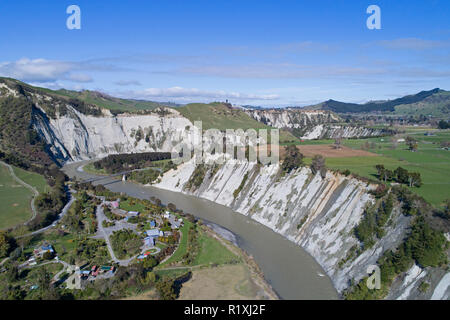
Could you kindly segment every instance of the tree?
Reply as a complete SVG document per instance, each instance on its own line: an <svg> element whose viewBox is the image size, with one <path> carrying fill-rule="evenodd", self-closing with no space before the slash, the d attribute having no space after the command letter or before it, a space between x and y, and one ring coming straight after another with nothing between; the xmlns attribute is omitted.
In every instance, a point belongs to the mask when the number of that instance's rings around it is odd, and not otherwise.
<svg viewBox="0 0 450 320"><path fill-rule="evenodd" d="M6 232L0 232L0 257L4 257L8 255L15 247L15 239L9 236L8 236Z"/></svg>
<svg viewBox="0 0 450 320"><path fill-rule="evenodd" d="M45 260L49 260L53 259L54 256L52 252L50 251L46 251L45 253L44 251L43 258Z"/></svg>
<svg viewBox="0 0 450 320"><path fill-rule="evenodd" d="M287 173L298 168L299 167L303 164L303 155L296 146L292 144L293 145L288 145L285 149L285 157L281 165L282 170Z"/></svg>
<svg viewBox="0 0 450 320"><path fill-rule="evenodd" d="M387 182L385 181L390 181L392 180L394 176L394 172L391 170L386 169L384 172L384 181Z"/></svg>
<svg viewBox="0 0 450 320"><path fill-rule="evenodd" d="M444 120L440 120L438 124L438 128L441 129L446 129L450 128L450 123Z"/></svg>
<svg viewBox="0 0 450 320"><path fill-rule="evenodd" d="M334 147L336 149L341 149L341 143L342 139L339 135L339 137L335 138Z"/></svg>
<svg viewBox="0 0 450 320"><path fill-rule="evenodd" d="M321 175L323 179L324 178L326 174L325 158L321 155L316 155L312 158L311 169L314 175L319 171Z"/></svg>
<svg viewBox="0 0 450 320"><path fill-rule="evenodd" d="M418 143L416 139L410 136L407 136L405 141L408 146L410 151L416 151L418 147Z"/></svg>
<svg viewBox="0 0 450 320"><path fill-rule="evenodd" d="M176 295L174 287L174 282L169 279L163 279L159 281L158 281L156 285L156 287L158 291L161 298L161 299L166 300L174 300L176 299Z"/></svg>
<svg viewBox="0 0 450 320"><path fill-rule="evenodd" d="M411 231L410 235L405 244L408 250L412 253L412 257L416 260L417 264L423 267L431 266L436 267L446 263L447 259L445 249L446 239L442 232L432 229L423 217L419 217L413 225Z"/></svg>
<svg viewBox="0 0 450 320"><path fill-rule="evenodd" d="M376 168L379 179L384 181L384 182L392 180L394 174L392 170L389 170L384 167L384 165L379 164L374 167Z"/></svg>
<svg viewBox="0 0 450 320"><path fill-rule="evenodd" d="M176 207L173 203L169 203L167 206L167 208L171 211L175 212L176 211Z"/></svg>
<svg viewBox="0 0 450 320"><path fill-rule="evenodd" d="M397 182L405 184L409 183L409 178L408 171L405 169L401 167L398 167L394 172L394 174L397 180Z"/></svg>
<svg viewBox="0 0 450 320"><path fill-rule="evenodd" d="M409 186L411 187L415 186L420 187L422 184L421 177L420 173L416 173L415 172L411 173L408 173Z"/></svg>
<svg viewBox="0 0 450 320"><path fill-rule="evenodd" d="M385 169L384 165L380 164L376 165L375 167L380 180L382 179L384 175Z"/></svg>

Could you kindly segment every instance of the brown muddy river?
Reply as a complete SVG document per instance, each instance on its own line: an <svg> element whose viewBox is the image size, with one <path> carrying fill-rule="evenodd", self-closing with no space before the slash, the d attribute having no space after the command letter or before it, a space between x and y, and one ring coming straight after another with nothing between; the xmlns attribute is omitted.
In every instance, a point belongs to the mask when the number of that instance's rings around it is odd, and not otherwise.
<svg viewBox="0 0 450 320"><path fill-rule="evenodd" d="M338 295L329 278L318 264L304 249L259 223L224 206L197 197L160 189L149 186L144 186L128 181L124 182L115 178L93 175L83 171L79 168L87 161L65 165L64 170L68 176L84 179L100 178L93 184L102 184L113 192L122 192L135 198L149 199L153 196L161 199L163 204L172 203L178 208L190 213L199 218L204 219L229 231L234 235L234 241L249 254L252 255L263 272L267 281L282 299L337 299Z"/></svg>

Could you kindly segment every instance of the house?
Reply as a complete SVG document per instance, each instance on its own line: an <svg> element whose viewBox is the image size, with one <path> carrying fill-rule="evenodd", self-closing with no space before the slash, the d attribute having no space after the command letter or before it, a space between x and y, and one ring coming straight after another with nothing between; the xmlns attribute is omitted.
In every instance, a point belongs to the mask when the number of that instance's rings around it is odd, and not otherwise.
<svg viewBox="0 0 450 320"><path fill-rule="evenodd" d="M403 139L398 139L397 142L405 142L405 139L401 138Z"/></svg>
<svg viewBox="0 0 450 320"><path fill-rule="evenodd" d="M37 256L42 257L46 252L55 253L55 252L52 246L50 245L44 245L39 248L34 250L33 252L35 256Z"/></svg>
<svg viewBox="0 0 450 320"><path fill-rule="evenodd" d="M169 219L170 217L170 212L168 211L167 210L163 216L164 218Z"/></svg>
<svg viewBox="0 0 450 320"><path fill-rule="evenodd" d="M137 211L130 211L127 213L128 217L135 217L139 216L140 213Z"/></svg>
<svg viewBox="0 0 450 320"><path fill-rule="evenodd" d="M177 221L175 216L170 216L169 221L171 225L171 228L174 229L179 229L181 225L182 221L182 219L178 219Z"/></svg>
<svg viewBox="0 0 450 320"><path fill-rule="evenodd" d="M157 228L154 229L146 230L146 233L148 237L158 238L160 235L160 230Z"/></svg>
<svg viewBox="0 0 450 320"><path fill-rule="evenodd" d="M155 228L156 227L156 223L153 219L151 222L150 220L150 226L151 228Z"/></svg>
<svg viewBox="0 0 450 320"><path fill-rule="evenodd" d="M111 210L112 213L117 215L125 217L127 215L127 211L117 208L115 208Z"/></svg>
<svg viewBox="0 0 450 320"><path fill-rule="evenodd" d="M149 246L151 247L155 246L155 237L151 237L149 236L145 238L144 239L144 244L145 246Z"/></svg>
<svg viewBox="0 0 450 320"><path fill-rule="evenodd" d="M111 207L114 208L119 208L119 202L117 201L113 201L111 202L110 203Z"/></svg>
<svg viewBox="0 0 450 320"><path fill-rule="evenodd" d="M101 266L99 269L100 272L105 273L105 272L114 273L115 268L113 267L115 266Z"/></svg>

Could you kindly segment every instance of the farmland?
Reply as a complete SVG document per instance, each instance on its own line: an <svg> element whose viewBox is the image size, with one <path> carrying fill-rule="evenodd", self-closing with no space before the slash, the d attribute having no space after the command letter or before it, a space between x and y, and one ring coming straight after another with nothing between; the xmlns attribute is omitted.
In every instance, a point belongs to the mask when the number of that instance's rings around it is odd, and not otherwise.
<svg viewBox="0 0 450 320"><path fill-rule="evenodd" d="M0 223L0 229L5 229L25 221L31 217L31 212L30 203L32 195L31 191L26 188L13 179L8 170L5 166L1 165L0 168L0 179L1 183L0 188L0 199L2 203L2 207Z"/></svg>
<svg viewBox="0 0 450 320"><path fill-rule="evenodd" d="M349 139L341 142L346 147L358 150L363 150L380 155L377 157L370 156L342 157L327 157L326 162L327 167L331 169L345 170L347 169L358 175L372 179L377 179L375 165L382 164L387 168L391 170L395 169L400 166L412 172L420 172L423 184L420 188L414 187L410 189L424 198L436 207L442 205L443 201L450 197L450 185L447 180L450 175L450 155L449 151L441 148L440 143L444 141L450 141L450 131L433 131L430 136L424 134L430 130L415 128L409 128L406 133L394 138L397 140L408 135L414 137L418 142L418 148L416 152L409 151L407 145L403 142L393 142L393 137L361 139ZM314 144L328 144L332 141L319 141Z"/></svg>
<svg viewBox="0 0 450 320"><path fill-rule="evenodd" d="M33 196L33 192L17 181L11 174L8 168L4 165L0 165L0 199L3 205L0 215L0 230L6 229L27 221L32 215L30 202ZM37 189L38 192L42 193L47 191L50 189L44 177L38 174L26 171L22 169L12 166L13 171L17 178Z"/></svg>

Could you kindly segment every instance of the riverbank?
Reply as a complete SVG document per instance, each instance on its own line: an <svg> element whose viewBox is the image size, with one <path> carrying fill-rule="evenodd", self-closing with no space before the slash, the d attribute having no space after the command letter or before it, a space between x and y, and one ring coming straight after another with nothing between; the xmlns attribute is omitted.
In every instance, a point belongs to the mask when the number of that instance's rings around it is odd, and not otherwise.
<svg viewBox="0 0 450 320"><path fill-rule="evenodd" d="M146 187L131 182L97 176L83 172L78 168L87 162L86 161L65 165L64 170L68 176L75 177L80 180L88 180L96 184L101 184L115 192L122 192L130 196L143 199L158 198L165 204L172 203L185 212L193 213L197 218L204 219L220 226L230 231L237 236L238 245L251 256L264 274L266 280L282 299L337 299L338 295L331 282L330 278L322 276L325 272L313 258L304 250L296 244L259 223L222 205L200 198L178 192L174 192L150 186Z"/></svg>
<svg viewBox="0 0 450 320"><path fill-rule="evenodd" d="M259 289L259 296L266 299L274 300L278 300L279 298L277 294L266 280L262 271L259 267L255 260L242 249L228 240L227 240L222 237L211 228L207 225L203 225L203 230L205 230L208 235L216 239L229 250L238 256L241 257L244 264L250 272L250 276L254 283Z"/></svg>

